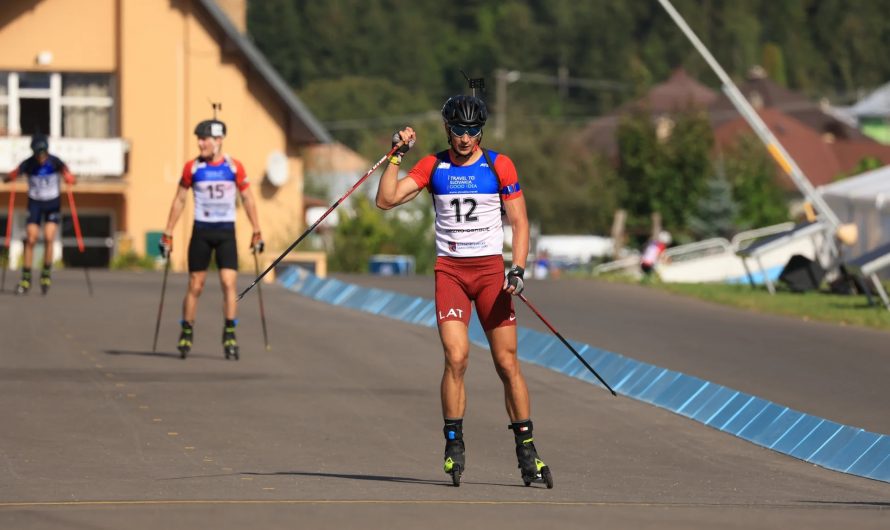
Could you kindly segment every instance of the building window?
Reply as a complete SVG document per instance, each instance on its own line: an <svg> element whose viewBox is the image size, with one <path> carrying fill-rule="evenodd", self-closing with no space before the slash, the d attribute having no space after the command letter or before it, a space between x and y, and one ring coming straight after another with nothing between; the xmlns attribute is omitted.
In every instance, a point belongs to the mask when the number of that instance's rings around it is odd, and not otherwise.
<svg viewBox="0 0 890 530"><path fill-rule="evenodd" d="M0 136L5 136L9 135L8 126L8 74L0 72Z"/></svg>
<svg viewBox="0 0 890 530"><path fill-rule="evenodd" d="M40 132L55 137L86 138L112 138L116 133L112 117L114 108L113 77L108 74L50 73L29 72L0 72L0 135L27 136Z"/></svg>
<svg viewBox="0 0 890 530"><path fill-rule="evenodd" d="M62 95L61 100L62 122L62 136L80 138L105 138L111 136L112 131L111 122L111 113L113 105L113 100L111 92L111 77L107 75L95 74L63 74L62 79Z"/></svg>

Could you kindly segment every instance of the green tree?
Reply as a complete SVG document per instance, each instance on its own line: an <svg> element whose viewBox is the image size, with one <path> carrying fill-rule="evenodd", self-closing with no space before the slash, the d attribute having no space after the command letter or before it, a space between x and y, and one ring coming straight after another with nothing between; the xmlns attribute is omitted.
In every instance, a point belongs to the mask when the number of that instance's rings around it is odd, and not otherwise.
<svg viewBox="0 0 890 530"><path fill-rule="evenodd" d="M789 217L786 197L776 182L778 169L763 146L754 135L745 135L735 142L724 155L724 162L727 176L733 187L733 197L739 208L735 224L741 229L762 227L787 221Z"/></svg>
<svg viewBox="0 0 890 530"><path fill-rule="evenodd" d="M763 45L761 63L771 80L782 86L787 86L787 77L782 49L776 43L767 43Z"/></svg>
<svg viewBox="0 0 890 530"><path fill-rule="evenodd" d="M628 225L646 224L653 210L654 206L650 190L651 185L657 180L656 174L661 155L654 126L647 112L638 111L621 118L616 134L618 146L618 176L622 183L621 205L628 211Z"/></svg>
<svg viewBox="0 0 890 530"><path fill-rule="evenodd" d="M681 113L675 116L675 123L669 137L660 144L662 152L662 161L656 172L657 179L651 186L655 211L661 212L664 224L668 229L682 230L687 226L688 216L705 190L705 183L712 171L711 152L713 145L713 134L705 112L692 111Z"/></svg>
<svg viewBox="0 0 890 530"><path fill-rule="evenodd" d="M391 224L384 220L382 213L376 208L366 196L360 196L351 201L352 213L347 215L345 208L340 215L334 235L334 248L332 254L328 257L332 271L349 272L367 272L370 256L379 252L388 242L393 241L394 232Z"/></svg>
<svg viewBox="0 0 890 530"><path fill-rule="evenodd" d="M710 127L705 115L700 112L681 113L671 118L659 117L660 137L655 123L644 110L623 119L618 128L619 162L618 174L623 183L622 205L627 209L629 217L628 224L631 229L646 226L652 213L659 212L662 216L664 226L673 231L681 232L686 228L688 216L704 189L704 184L710 172L710 151L713 141Z"/></svg>
<svg viewBox="0 0 890 530"><path fill-rule="evenodd" d="M689 220L689 230L699 239L718 237L730 238L735 232L735 221L738 209L734 201L732 187L722 171L715 171L706 184L706 190L697 203L695 213Z"/></svg>

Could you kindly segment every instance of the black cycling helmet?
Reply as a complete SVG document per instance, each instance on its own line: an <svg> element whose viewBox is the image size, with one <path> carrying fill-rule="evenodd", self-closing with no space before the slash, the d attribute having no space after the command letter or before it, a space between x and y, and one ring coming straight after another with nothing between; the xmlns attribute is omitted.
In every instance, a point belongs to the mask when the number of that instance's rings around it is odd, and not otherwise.
<svg viewBox="0 0 890 530"><path fill-rule="evenodd" d="M33 153L36 154L43 152L48 152L48 139L46 135L39 133L32 136L31 142L30 146Z"/></svg>
<svg viewBox="0 0 890 530"><path fill-rule="evenodd" d="M470 127L483 127L487 119L487 109L485 103L481 99L474 96L460 95L451 97L447 100L442 109L442 115L445 122L449 125L460 125Z"/></svg>
<svg viewBox="0 0 890 530"><path fill-rule="evenodd" d="M226 137L226 126L224 122L214 119L201 121L196 127L194 133L197 137Z"/></svg>

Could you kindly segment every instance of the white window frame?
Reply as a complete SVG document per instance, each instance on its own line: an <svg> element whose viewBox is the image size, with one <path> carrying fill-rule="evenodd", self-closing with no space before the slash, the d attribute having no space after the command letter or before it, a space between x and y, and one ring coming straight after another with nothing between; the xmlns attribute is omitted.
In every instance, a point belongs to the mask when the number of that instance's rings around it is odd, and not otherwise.
<svg viewBox="0 0 890 530"><path fill-rule="evenodd" d="M62 118L64 107L112 108L114 104L114 96L62 96L62 73L54 72L50 74L50 88L19 88L19 72L9 71L7 77L7 92L6 96L0 95L0 105L7 105L7 127L9 136L21 136L21 113L20 102L21 98L31 98L48 99L50 104L50 119L49 136L54 137L62 137ZM102 74L109 76L109 85L113 88L112 74ZM110 130L109 138L113 135L114 131Z"/></svg>

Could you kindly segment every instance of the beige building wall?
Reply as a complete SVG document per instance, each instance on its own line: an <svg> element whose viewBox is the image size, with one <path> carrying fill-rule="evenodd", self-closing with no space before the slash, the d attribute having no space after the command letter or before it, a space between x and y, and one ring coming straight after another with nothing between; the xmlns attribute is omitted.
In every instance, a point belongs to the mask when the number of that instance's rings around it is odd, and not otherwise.
<svg viewBox="0 0 890 530"><path fill-rule="evenodd" d="M195 0L5 0L0 3L0 71L105 72L118 74L117 102L121 136L129 142L127 172L117 194L91 183L83 183L78 191L85 208L109 208L115 215L118 230L125 230L136 252L145 254L146 232L163 230L184 164L198 154L193 129L198 122L212 117L211 101L223 103L219 118L227 123L228 133L223 150L244 164L258 208L260 223L269 253L286 248L303 230L303 165L298 146L287 140L289 110ZM173 268L180 271L186 269L186 252L193 220L192 199L174 230ZM274 187L264 178L267 157L275 151L287 154L291 176L285 185ZM242 207L238 207L237 232L242 268L252 270L253 264L248 250L252 229ZM225 0L218 3L231 16L239 17L234 26L244 30L246 7L244 0ZM40 51L53 52L52 64L37 68L35 58Z"/></svg>
<svg viewBox="0 0 890 530"><path fill-rule="evenodd" d="M193 129L198 122L212 117L211 101L223 103L219 118L227 123L228 135L224 143L224 151L243 163L251 183L250 191L257 201L261 227L271 252L289 245L289 235L302 229L302 166L293 146L288 146L285 131L287 110L236 52L226 53L222 35L189 0L162 2L139 0L122 0L121 108L123 136L131 140L128 223L137 252L145 252L145 232L163 230L183 165L198 154ZM274 149L290 155L291 177L285 186L276 188L264 182L266 159ZM185 212L177 224L174 235L174 269L186 269L186 246L191 234L193 207L191 198ZM242 207L238 209L237 230L242 267L250 265L248 249L252 228Z"/></svg>
<svg viewBox="0 0 890 530"><path fill-rule="evenodd" d="M23 71L33 70L48 71L72 70L80 72L112 72L116 69L115 5L117 0L2 0L0 4L0 68ZM36 61L37 55L45 51L52 52L52 62L47 65L38 65Z"/></svg>

